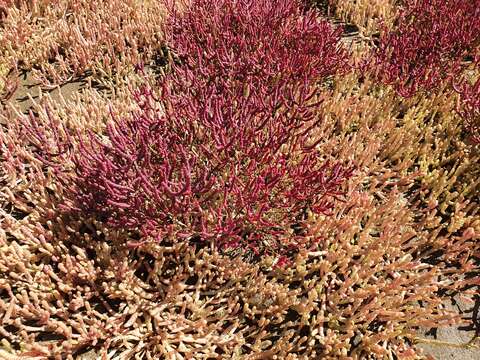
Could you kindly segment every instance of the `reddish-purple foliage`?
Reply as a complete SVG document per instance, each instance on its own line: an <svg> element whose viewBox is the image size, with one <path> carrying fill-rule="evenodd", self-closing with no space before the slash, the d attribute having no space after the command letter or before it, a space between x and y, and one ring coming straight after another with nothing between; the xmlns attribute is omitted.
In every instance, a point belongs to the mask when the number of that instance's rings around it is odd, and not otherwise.
<svg viewBox="0 0 480 360"><path fill-rule="evenodd" d="M275 83L279 81L298 84L303 80L311 82L333 74L347 65L347 53L338 43L340 33L332 28L326 20L318 18L319 14L314 11L303 12L303 2L298 0L278 0L274 1L262 0L216 0L212 1L194 0L188 11L179 16L172 16L168 35L171 45L190 70L204 81L212 81L211 76L221 77L223 81L222 85L231 88L248 83L252 88L267 81L272 92L278 87Z"/></svg>
<svg viewBox="0 0 480 360"><path fill-rule="evenodd" d="M351 175L352 169L324 159L315 147L323 139L317 128L321 122L319 88L322 80L346 68L347 53L339 45L339 34L313 11L303 12L299 2L288 0L252 0L248 1L216 0L195 0L180 14L174 14L167 28L170 46L181 61L160 82L160 99L156 99L149 88L142 88L136 94L141 110L130 119L115 119L107 126L107 143L92 134L81 142L79 155L73 157L76 164L76 198L79 209L98 215L114 227L136 231L143 235L174 239L190 238L215 239L220 246L233 247L241 245L255 250L260 246L275 251L312 245L316 240L303 224L307 212L328 213L332 206L332 200L340 195L343 181Z"/></svg>
<svg viewBox="0 0 480 360"><path fill-rule="evenodd" d="M418 90L431 90L441 85L442 81L451 76L457 75L461 69L460 63L465 56L471 55L470 51L480 43L480 0L404 0L395 30L382 35L378 48L374 51L373 65L378 76L384 83L393 85L400 95L407 97L414 95Z"/></svg>

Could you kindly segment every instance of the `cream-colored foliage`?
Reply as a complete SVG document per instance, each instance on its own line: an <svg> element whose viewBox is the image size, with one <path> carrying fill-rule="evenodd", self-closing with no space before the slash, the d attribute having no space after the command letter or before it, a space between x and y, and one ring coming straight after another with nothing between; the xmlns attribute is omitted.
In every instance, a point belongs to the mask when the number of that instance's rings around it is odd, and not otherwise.
<svg viewBox="0 0 480 360"><path fill-rule="evenodd" d="M358 26L363 34L364 35L368 36L381 30L381 26L391 27L396 17L396 0L334 0L332 3L335 9L336 15L344 21Z"/></svg>
<svg viewBox="0 0 480 360"><path fill-rule="evenodd" d="M1 61L23 69L32 70L38 79L45 84L56 84L63 83L76 76L82 75L89 70L98 77L113 77L130 72L136 64L149 59L159 48L162 37L162 25L165 11L161 1L149 2L130 0L109 0L105 1L75 0L47 1L43 0L18 7L9 7L0 27L0 48L5 49Z"/></svg>

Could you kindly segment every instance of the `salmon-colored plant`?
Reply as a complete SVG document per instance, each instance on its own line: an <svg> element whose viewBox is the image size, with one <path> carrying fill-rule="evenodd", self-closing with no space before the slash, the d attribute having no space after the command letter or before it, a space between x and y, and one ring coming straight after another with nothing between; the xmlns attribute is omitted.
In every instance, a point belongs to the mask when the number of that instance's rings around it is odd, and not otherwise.
<svg viewBox="0 0 480 360"><path fill-rule="evenodd" d="M97 1L87 0L17 0L15 1L0 1L0 61L13 69L26 70L31 71L36 80L47 86L62 84L77 77L92 74L98 79L107 78L122 79L139 61L150 62L158 52L162 38L161 26L164 18L164 1L114 0Z"/></svg>

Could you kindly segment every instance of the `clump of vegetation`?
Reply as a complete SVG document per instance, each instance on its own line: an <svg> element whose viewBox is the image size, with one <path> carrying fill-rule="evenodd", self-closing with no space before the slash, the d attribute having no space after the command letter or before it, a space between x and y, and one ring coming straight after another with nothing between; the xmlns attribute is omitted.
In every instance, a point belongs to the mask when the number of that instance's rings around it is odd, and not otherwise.
<svg viewBox="0 0 480 360"><path fill-rule="evenodd" d="M446 1L459 9L446 20L446 5L442 2L415 1L358 3L358 7L336 0L327 13L298 0L104 1L95 12L95 1L63 0L57 9L50 0L35 1L3 1L0 12L0 54L15 85L14 68L30 70L47 85L78 77L90 79L85 89L70 99L40 92L29 111L21 112L13 94L3 97L0 130L0 348L1 358L80 359L84 356L113 359L383 359L387 358L426 359L418 329L477 324L478 320L447 306L452 297L469 303L478 299L480 244L480 153L478 149L478 44L475 19L466 27L472 2ZM54 59L26 49L36 43L57 49L62 32L46 36L59 27L74 35ZM360 29L357 52L349 52L335 18L351 21ZM22 23L32 35L28 41L13 45ZM120 23L106 15L109 9L122 12ZM475 337L467 344L449 344L458 347L476 346ZM94 88L100 77L107 90Z"/></svg>

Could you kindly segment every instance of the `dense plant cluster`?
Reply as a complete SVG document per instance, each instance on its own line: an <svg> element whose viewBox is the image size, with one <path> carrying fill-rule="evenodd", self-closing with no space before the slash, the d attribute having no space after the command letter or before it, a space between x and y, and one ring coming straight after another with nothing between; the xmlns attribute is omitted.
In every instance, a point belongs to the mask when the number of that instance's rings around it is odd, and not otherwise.
<svg viewBox="0 0 480 360"><path fill-rule="evenodd" d="M332 8L336 17L348 24L353 25L358 28L361 35L369 36L376 35L382 27L390 29L392 27L397 15L397 1L393 0L359 0L355 1L345 0L329 0L327 2L330 8Z"/></svg>
<svg viewBox="0 0 480 360"><path fill-rule="evenodd" d="M471 140L478 141L478 41L460 19L477 24L464 10L476 2L446 1L459 12L446 12L446 5L437 1L329 1L330 11L315 11L326 1L266 0L105 1L0 1L0 43L0 73L6 75L0 115L0 358L5 359L262 359L326 359L333 360L478 358L478 299L480 252L480 153ZM48 84L61 83L72 76L88 77L83 89L70 95L25 88L15 75L16 66ZM30 97L31 109L17 101L16 85ZM342 38L340 20L359 30ZM398 57L402 45L422 48L417 55L407 47L405 61ZM59 49L68 42L54 58L41 55L45 49ZM442 328L465 337L442 338ZM425 48L435 38L443 47ZM30 37L14 42L23 29ZM452 28L440 14L454 19ZM363 72L366 57L372 72ZM430 328L439 338L423 335Z"/></svg>
<svg viewBox="0 0 480 360"><path fill-rule="evenodd" d="M467 129L471 135L472 140L476 143L480 143L480 77L473 84L465 80L460 87L456 89L460 95L460 109L459 113L465 120Z"/></svg>
<svg viewBox="0 0 480 360"><path fill-rule="evenodd" d="M98 78L108 78L122 77L140 61L150 61L158 51L158 44L162 37L161 27L165 6L163 1L109 0L104 1L86 0L36 1L20 0L18 1L0 1L0 56L2 64L15 71L30 70L37 80L49 86L60 84L91 71Z"/></svg>
<svg viewBox="0 0 480 360"><path fill-rule="evenodd" d="M202 239L217 239L219 244L231 247L246 245L256 249L259 242L272 249L291 248L298 251L311 236L310 245L316 240L314 233L307 236L302 213L327 213L331 208L332 197L340 196L342 181L350 176L352 169L324 158L314 146L323 139L317 129L322 120L318 88L326 77L346 68L346 53L338 43L338 34L324 21L317 20L314 10L302 15L300 4L294 1L214 2L197 0L183 12L172 17L170 45L182 62L173 68L173 73L162 79L159 111L154 108L155 99L150 90L143 88L136 95L141 111L129 119L120 119L109 124L106 134L107 142L96 139L92 133L89 140L81 141L79 154L75 157L77 194L74 203L88 213L94 212L114 227L140 232L141 236L176 239L198 237ZM302 236L294 235L295 226Z"/></svg>
<svg viewBox="0 0 480 360"><path fill-rule="evenodd" d="M395 89L403 96L409 97L421 90L427 91L441 87L442 82L448 77L458 75L462 69L461 64L465 57L473 56L472 50L477 46L480 40L480 2L476 0L433 0L407 0L402 2L396 25L392 31L386 31L381 37L378 47L374 52L374 67L383 82L394 85Z"/></svg>

